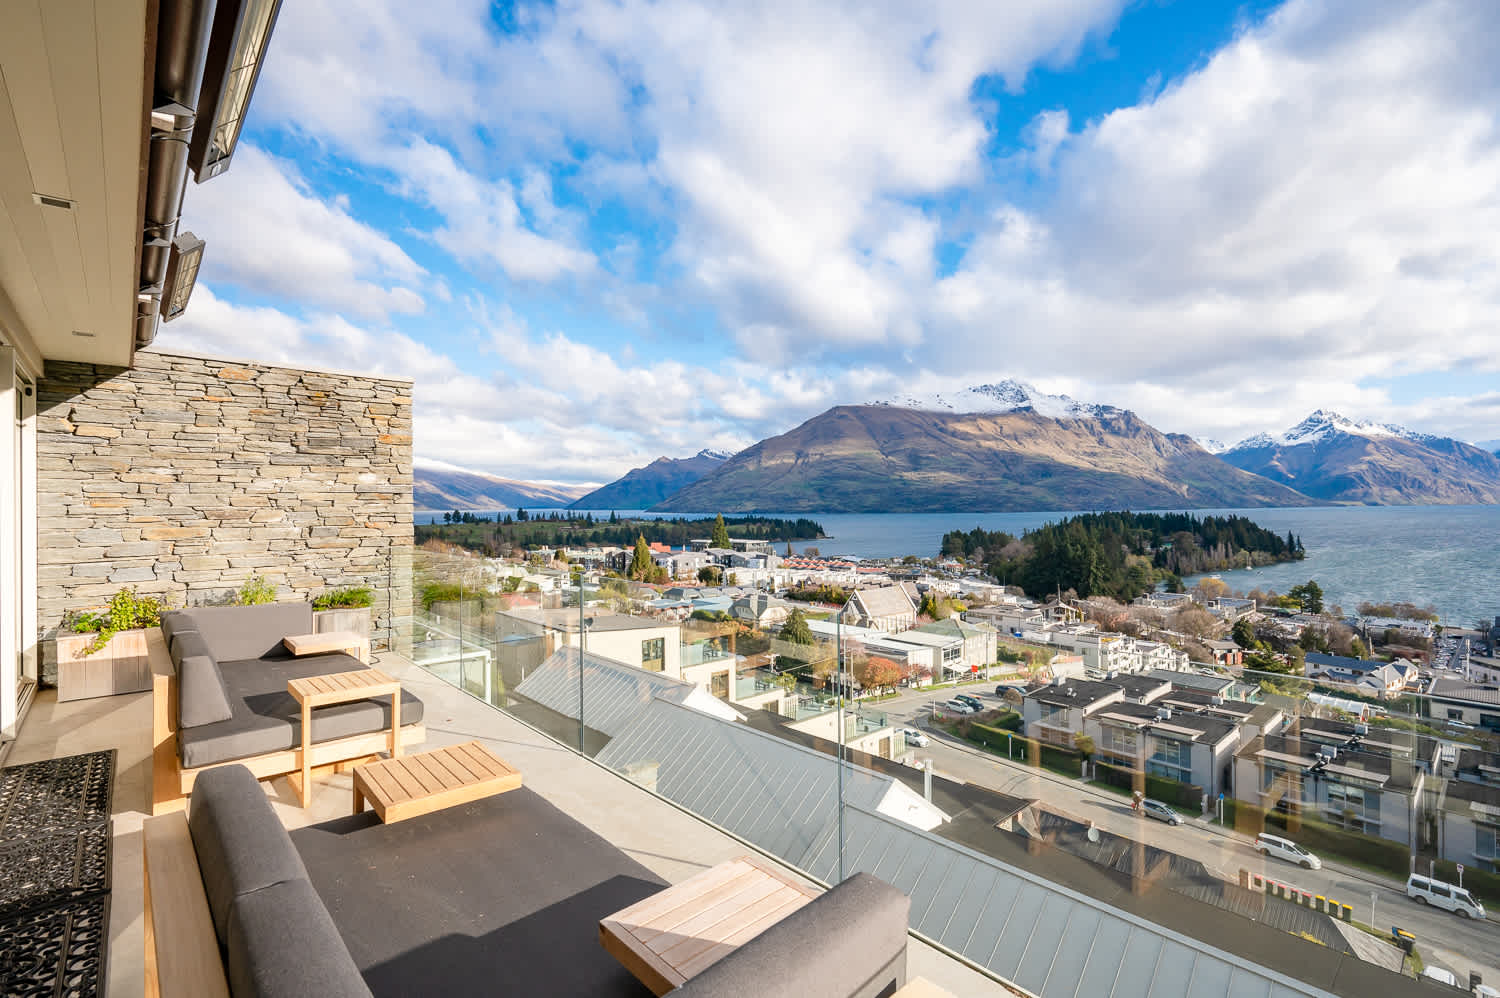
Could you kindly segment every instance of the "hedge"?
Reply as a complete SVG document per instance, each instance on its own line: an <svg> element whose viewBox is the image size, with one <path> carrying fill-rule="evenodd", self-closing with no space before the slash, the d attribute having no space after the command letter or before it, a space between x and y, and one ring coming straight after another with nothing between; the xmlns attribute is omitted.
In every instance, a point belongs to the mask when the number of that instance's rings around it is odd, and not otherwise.
<svg viewBox="0 0 1500 998"><path fill-rule="evenodd" d="M1146 796L1189 809L1195 814L1201 811L1203 791L1201 787L1098 761L1095 766L1095 778L1110 785L1130 791L1137 789L1137 778L1142 775L1144 779L1140 787Z"/></svg>
<svg viewBox="0 0 1500 998"><path fill-rule="evenodd" d="M987 747L998 753L1004 753L1016 760L1033 765L1038 765L1063 775L1076 778L1082 775L1082 757L1077 753L1046 745L998 727L972 722L968 722L966 738Z"/></svg>
<svg viewBox="0 0 1500 998"><path fill-rule="evenodd" d="M1462 878L1464 888L1482 902L1487 899L1492 906L1500 902L1500 875L1489 873L1467 864ZM1439 879L1456 884L1459 880L1454 861L1438 860L1435 865L1434 875ZM1423 861L1418 858L1418 869L1422 869Z"/></svg>

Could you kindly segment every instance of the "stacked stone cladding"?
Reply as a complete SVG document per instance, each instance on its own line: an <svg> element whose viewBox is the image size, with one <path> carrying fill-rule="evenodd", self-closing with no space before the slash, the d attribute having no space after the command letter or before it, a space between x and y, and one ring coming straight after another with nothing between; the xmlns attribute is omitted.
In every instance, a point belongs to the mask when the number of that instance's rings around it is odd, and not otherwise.
<svg viewBox="0 0 1500 998"><path fill-rule="evenodd" d="M142 351L131 369L51 361L37 389L38 623L43 636L51 635L67 611L100 605L123 586L164 596L172 606L227 602L247 578L259 574L278 587L278 599L311 598L332 587L369 586L374 592L375 640L411 612L412 490L411 381ZM56 664L45 655L44 680Z"/></svg>

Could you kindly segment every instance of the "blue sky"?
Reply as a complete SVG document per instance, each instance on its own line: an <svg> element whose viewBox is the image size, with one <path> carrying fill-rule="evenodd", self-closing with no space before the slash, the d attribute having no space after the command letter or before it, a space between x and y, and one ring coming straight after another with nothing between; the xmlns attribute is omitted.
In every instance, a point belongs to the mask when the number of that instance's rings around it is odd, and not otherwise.
<svg viewBox="0 0 1500 998"><path fill-rule="evenodd" d="M743 447L836 405L1014 377L1044 389L1131 408L1161 429L1230 441L1293 424L1317 407L1481 441L1500 437L1494 334L1500 315L1500 73L1493 58L1500 7L1458 1L1009 0L1003 4L592 0L494 5L468 0L299 0L283 8L243 142L229 174L189 191L184 223L210 244L190 312L161 333L159 347L413 376L417 457L522 478L602 482L658 456Z"/></svg>

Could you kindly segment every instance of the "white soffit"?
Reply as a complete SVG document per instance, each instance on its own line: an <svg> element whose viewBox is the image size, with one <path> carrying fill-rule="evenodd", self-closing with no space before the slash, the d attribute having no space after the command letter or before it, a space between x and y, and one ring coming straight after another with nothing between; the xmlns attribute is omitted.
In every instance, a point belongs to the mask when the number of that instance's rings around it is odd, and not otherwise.
<svg viewBox="0 0 1500 998"><path fill-rule="evenodd" d="M41 358L124 365L131 359L137 271L146 75L147 0L17 0L7 3L0 38L0 331L34 367ZM70 208L39 203L35 194L72 203Z"/></svg>

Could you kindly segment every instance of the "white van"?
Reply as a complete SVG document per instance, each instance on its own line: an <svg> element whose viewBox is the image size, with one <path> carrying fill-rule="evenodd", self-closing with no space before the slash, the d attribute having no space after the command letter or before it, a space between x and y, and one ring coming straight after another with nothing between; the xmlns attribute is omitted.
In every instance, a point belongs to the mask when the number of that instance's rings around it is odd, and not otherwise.
<svg viewBox="0 0 1500 998"><path fill-rule="evenodd" d="M1420 903L1428 904L1453 912L1467 918L1485 919L1485 909L1467 890L1444 882L1413 874L1407 881L1406 895Z"/></svg>
<svg viewBox="0 0 1500 998"><path fill-rule="evenodd" d="M1254 848L1264 856L1273 856L1286 861L1297 864L1307 869L1317 870L1322 868L1321 860L1293 841L1282 837L1261 832L1255 839Z"/></svg>

